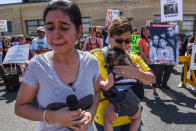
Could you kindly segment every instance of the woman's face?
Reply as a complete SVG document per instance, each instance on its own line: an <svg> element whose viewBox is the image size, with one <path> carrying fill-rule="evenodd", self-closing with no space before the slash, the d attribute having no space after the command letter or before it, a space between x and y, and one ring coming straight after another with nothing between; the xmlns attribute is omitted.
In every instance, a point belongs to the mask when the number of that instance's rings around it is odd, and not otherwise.
<svg viewBox="0 0 196 131"><path fill-rule="evenodd" d="M90 35L94 37L96 36L96 31L94 29L90 29Z"/></svg>
<svg viewBox="0 0 196 131"><path fill-rule="evenodd" d="M20 45L27 43L26 42L25 38L20 38L18 41Z"/></svg>
<svg viewBox="0 0 196 131"><path fill-rule="evenodd" d="M148 28L144 28L143 30L143 34L145 37L149 37L150 33L149 34L149 29Z"/></svg>
<svg viewBox="0 0 196 131"><path fill-rule="evenodd" d="M114 47L120 48L126 50L131 42L130 37L131 33L129 31L119 36L115 35L112 37L110 37L111 48L115 48Z"/></svg>
<svg viewBox="0 0 196 131"><path fill-rule="evenodd" d="M159 42L159 46L161 47L165 47L167 43L166 42L164 39L160 39Z"/></svg>
<svg viewBox="0 0 196 131"><path fill-rule="evenodd" d="M70 20L69 16L60 10L52 10L51 12L50 10L46 16L46 38L48 43L53 50L57 53L65 53L70 51L74 49L74 44L79 36L82 28L80 27L78 31L77 32L74 23Z"/></svg>

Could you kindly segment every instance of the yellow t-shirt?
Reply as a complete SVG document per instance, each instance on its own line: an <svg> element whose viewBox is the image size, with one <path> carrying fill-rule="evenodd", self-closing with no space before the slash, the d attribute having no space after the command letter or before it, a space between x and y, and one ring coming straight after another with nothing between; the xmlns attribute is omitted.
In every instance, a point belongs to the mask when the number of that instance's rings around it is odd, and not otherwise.
<svg viewBox="0 0 196 131"><path fill-rule="evenodd" d="M91 50L91 54L93 54L98 60L99 64L100 74L103 80L106 80L108 76L107 69L104 67L105 63L104 57L101 49L97 49L92 51ZM110 101L106 99L107 100L100 101L99 105L98 106L96 115L94 119L96 123L97 123L103 126L103 117L104 111L105 111L107 107L110 102ZM129 54L131 57L132 64L139 64L141 69L143 70L141 71L148 72L146 71L151 71L151 70L148 66L137 54L130 51L129 50ZM118 117L117 119L112 122L112 123L114 127L130 123L131 121L129 116L121 116L123 117ZM101 91L101 99L103 99L105 98L102 93ZM141 106L140 103L139 106Z"/></svg>

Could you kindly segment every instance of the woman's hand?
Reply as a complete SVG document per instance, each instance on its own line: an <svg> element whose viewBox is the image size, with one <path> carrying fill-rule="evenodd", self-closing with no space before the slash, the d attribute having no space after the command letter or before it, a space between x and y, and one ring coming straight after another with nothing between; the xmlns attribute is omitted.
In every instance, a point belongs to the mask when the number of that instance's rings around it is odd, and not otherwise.
<svg viewBox="0 0 196 131"><path fill-rule="evenodd" d="M87 119L83 118L85 112L80 109L75 111L71 111L67 108L63 108L61 109L60 109L55 112L55 116L56 122L57 123L63 126L70 128L74 130L79 130L82 128L79 126L83 125L83 122L84 124L86 120Z"/></svg>
<svg viewBox="0 0 196 131"><path fill-rule="evenodd" d="M95 115L95 112L90 108L91 109L87 109L85 112L84 110L83 117L80 119L84 121L85 122L81 125L80 126L80 131L86 131L87 129L88 127L89 129L89 125L90 127L92 123Z"/></svg>
<svg viewBox="0 0 196 131"><path fill-rule="evenodd" d="M152 61L151 63L151 60L147 59L146 62L148 65L151 65Z"/></svg>
<svg viewBox="0 0 196 131"><path fill-rule="evenodd" d="M137 74L141 71L140 67L137 63L136 65L130 63L128 59L124 59L124 61L126 65L124 66L125 65L121 66L115 66L113 72L114 70L114 74L115 73L120 77L122 77L130 79L136 78Z"/></svg>
<svg viewBox="0 0 196 131"><path fill-rule="evenodd" d="M29 61L25 61L25 62L22 68L22 75L23 77L28 69Z"/></svg>

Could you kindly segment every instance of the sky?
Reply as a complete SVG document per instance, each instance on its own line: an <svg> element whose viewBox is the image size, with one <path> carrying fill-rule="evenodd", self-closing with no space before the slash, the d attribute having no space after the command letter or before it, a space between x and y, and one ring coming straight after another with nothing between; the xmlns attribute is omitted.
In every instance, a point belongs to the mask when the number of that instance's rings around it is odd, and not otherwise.
<svg viewBox="0 0 196 131"><path fill-rule="evenodd" d="M21 3L23 1L21 0L0 0L0 4L4 4L17 3Z"/></svg>

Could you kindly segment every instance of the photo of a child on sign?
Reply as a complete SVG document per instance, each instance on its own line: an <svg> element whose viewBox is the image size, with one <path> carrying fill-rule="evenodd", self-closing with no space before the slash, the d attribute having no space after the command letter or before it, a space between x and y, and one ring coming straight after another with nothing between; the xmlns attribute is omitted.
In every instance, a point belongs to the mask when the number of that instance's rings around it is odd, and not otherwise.
<svg viewBox="0 0 196 131"><path fill-rule="evenodd" d="M150 47L149 51L149 55L150 59L153 64L173 64L173 65L178 63L178 46L180 46L180 42L178 39L178 27L176 23L155 23L151 22L150 27L150 34L149 47Z"/></svg>

